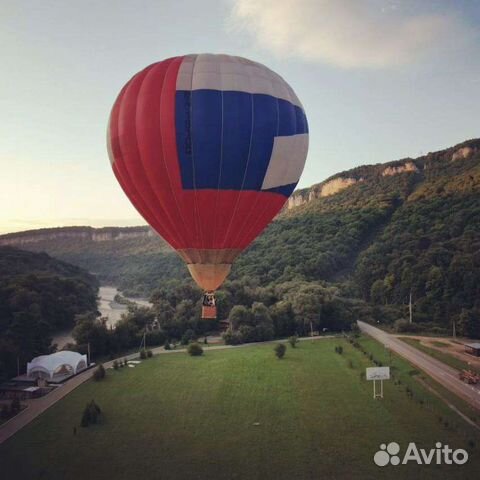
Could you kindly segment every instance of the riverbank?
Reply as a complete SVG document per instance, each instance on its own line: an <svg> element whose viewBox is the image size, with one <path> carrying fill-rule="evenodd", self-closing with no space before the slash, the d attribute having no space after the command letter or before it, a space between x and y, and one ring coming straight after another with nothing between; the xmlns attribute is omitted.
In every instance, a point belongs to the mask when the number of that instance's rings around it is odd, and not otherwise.
<svg viewBox="0 0 480 480"><path fill-rule="evenodd" d="M122 314L126 313L128 308L126 305L115 302L115 296L120 293L116 287L112 286L101 286L99 289L99 294L98 309L102 317L107 318L107 326L114 327L121 318ZM62 349L66 344L74 342L72 335L73 328L59 332L53 336L52 344L57 344L57 349ZM145 306L150 307L151 303L146 300L127 297L123 297L131 302L136 304L139 306Z"/></svg>

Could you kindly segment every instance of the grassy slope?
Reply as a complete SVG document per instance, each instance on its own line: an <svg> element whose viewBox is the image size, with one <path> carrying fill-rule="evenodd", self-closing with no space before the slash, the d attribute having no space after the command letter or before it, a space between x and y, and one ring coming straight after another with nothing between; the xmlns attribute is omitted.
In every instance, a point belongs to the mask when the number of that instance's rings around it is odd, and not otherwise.
<svg viewBox="0 0 480 480"><path fill-rule="evenodd" d="M422 344L419 339L400 337L400 341L401 340L418 349L436 359L458 370L464 370L462 369L477 371L475 372L480 373L478 369L474 366L468 364L468 363L457 358L447 352L441 352L435 349L426 346Z"/></svg>
<svg viewBox="0 0 480 480"><path fill-rule="evenodd" d="M425 407L432 412L439 422L441 416L443 421L449 421L449 429L455 429L464 433L467 437L470 432L470 428L465 428L463 421L455 414L436 396L432 396L417 380L419 378L439 393L442 397L446 399L464 414L474 421L480 426L480 412L427 375L418 370L401 357L392 353L379 343L370 337L366 336L361 339L360 342L368 352L373 354L374 358L386 365L391 365L392 374L395 378L394 382L400 382L397 386L397 391L405 395L407 386L412 391L416 402L423 399Z"/></svg>
<svg viewBox="0 0 480 480"><path fill-rule="evenodd" d="M418 478L421 470L422 478L465 478L478 468L478 454L472 454L467 466L419 467L411 465L380 468L373 464L372 457L381 442L396 441L405 446L410 440L429 448L437 441L469 449L465 442L476 435L465 425L449 431L439 424L435 413L411 400L392 382L386 382L384 401L374 401L371 397L371 384L359 378L368 359L342 340L322 340L315 343L303 342L295 351L289 348L285 359L280 361L273 356L271 345L221 351L209 351L204 357L193 358L180 354L158 356L134 369L109 372L106 381L98 384L89 382L57 404L0 448L0 464L7 478L30 479L128 479L243 478L247 479L372 478ZM93 397L106 412L103 425L78 430L76 437L72 433L73 425L79 421L83 405ZM436 399L424 391L425 398L446 418L454 416ZM344 355L333 353L334 344L344 344Z"/></svg>

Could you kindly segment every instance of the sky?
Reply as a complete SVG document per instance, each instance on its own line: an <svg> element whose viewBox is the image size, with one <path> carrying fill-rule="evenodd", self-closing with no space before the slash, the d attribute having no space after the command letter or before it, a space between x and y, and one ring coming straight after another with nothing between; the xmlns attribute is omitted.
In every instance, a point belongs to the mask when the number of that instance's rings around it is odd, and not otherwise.
<svg viewBox="0 0 480 480"><path fill-rule="evenodd" d="M121 87L139 70L156 61L183 54L210 52L243 56L262 63L280 74L294 89L305 107L310 127L310 149L299 187L307 187L354 166L417 156L480 136L480 0L172 0L77 0L0 0L0 233L46 227L76 225L140 225L145 223L123 194L112 173L106 149L106 129L110 109Z"/></svg>

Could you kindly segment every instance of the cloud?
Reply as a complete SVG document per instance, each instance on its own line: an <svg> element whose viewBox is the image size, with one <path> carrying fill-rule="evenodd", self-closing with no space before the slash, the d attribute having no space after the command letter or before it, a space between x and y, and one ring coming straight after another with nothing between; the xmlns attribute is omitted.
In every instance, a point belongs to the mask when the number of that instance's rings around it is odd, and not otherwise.
<svg viewBox="0 0 480 480"><path fill-rule="evenodd" d="M463 38L468 29L452 11L439 12L434 9L419 11L419 7L425 7L426 3L413 3L414 8L401 8L413 4L374 0L235 0L228 25L246 32L253 36L258 45L281 57L295 57L309 61L318 61L345 68L386 68L410 63L436 50L448 48L450 40Z"/></svg>

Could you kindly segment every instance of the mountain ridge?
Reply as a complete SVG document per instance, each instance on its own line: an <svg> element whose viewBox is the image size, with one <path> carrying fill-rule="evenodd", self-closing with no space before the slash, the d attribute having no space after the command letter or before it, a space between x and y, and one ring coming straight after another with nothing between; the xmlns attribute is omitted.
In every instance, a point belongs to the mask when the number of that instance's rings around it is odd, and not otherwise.
<svg viewBox="0 0 480 480"><path fill-rule="evenodd" d="M315 200L332 196L354 185L365 182L374 181L380 176L385 177L399 175L403 173L422 175L426 170L430 170L435 167L435 162L442 161L456 162L463 160L467 160L480 151L480 138L467 140L456 145L439 151L431 152L416 158L407 157L389 162L363 165L334 174L323 181L304 188L295 190L287 202L280 215L287 213ZM49 240L72 238L95 242L100 242L140 238L159 238L149 225L130 227L100 227L82 226L54 227L13 232L0 235L0 245L24 246L28 244Z"/></svg>
<svg viewBox="0 0 480 480"><path fill-rule="evenodd" d="M235 261L229 278L218 296L231 298L230 302L220 301L223 317L228 316L228 309L237 304L250 306L252 298L269 306L272 298L282 298L275 293L293 284L332 286L341 298L351 298L354 304L343 303L357 318L394 321L406 315L405 304L412 293L415 319L446 332L454 320L466 335L479 336L480 296L480 139L474 139L413 159L407 158L387 163L361 166L337 174L320 183L294 193L298 205L284 209L254 242ZM168 284L191 282L184 264L175 252L146 226L133 228L43 230L0 237L0 241L23 242L22 248L41 251L95 273L103 284L115 285L129 296L148 296L162 289L168 294ZM190 315L195 316L194 307L184 305ZM257 293L253 296L237 295L239 291ZM358 314L357 301L367 306ZM82 232L77 239L74 235L76 231Z"/></svg>

